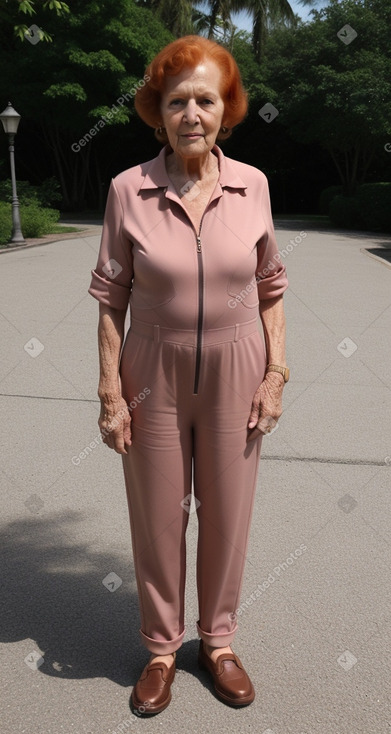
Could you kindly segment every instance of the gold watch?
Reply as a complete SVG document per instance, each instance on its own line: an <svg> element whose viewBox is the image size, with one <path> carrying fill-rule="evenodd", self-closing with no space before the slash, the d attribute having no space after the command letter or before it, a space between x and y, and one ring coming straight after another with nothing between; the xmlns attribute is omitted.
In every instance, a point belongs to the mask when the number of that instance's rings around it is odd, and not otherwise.
<svg viewBox="0 0 391 734"><path fill-rule="evenodd" d="M288 382L289 378L290 372L288 367L284 367L273 364L268 364L266 370L266 374L271 371L279 372L279 373L283 375L284 381L286 383Z"/></svg>

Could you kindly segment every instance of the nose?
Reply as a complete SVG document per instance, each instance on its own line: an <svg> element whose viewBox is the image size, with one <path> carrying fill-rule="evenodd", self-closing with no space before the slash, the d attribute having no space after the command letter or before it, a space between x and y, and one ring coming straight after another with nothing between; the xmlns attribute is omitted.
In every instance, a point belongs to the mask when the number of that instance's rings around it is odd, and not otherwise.
<svg viewBox="0 0 391 734"><path fill-rule="evenodd" d="M199 122L199 118L198 109L195 99L190 99L187 104L183 112L183 116L185 120L189 124L193 125Z"/></svg>

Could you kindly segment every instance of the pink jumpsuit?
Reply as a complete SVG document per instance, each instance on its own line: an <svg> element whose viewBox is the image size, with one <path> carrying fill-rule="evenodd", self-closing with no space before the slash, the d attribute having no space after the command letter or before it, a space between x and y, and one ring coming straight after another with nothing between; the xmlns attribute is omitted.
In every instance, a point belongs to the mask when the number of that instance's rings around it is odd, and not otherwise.
<svg viewBox="0 0 391 734"><path fill-rule="evenodd" d="M121 390L132 414L132 443L123 461L141 620L140 632L143 643L152 653L165 654L178 650L184 637L184 602L186 559L185 533L188 521L192 476L198 519L197 575L199 610L197 628L200 637L214 647L230 645L237 629L235 613L239 603L262 438L247 443L247 426L254 392L263 380L266 363L264 341L257 326L259 301L281 295L288 286L285 269L280 260L273 227L267 179L258 169L226 157L216 144L212 150L219 163L219 178L197 233L166 172L165 155L172 150L167 144L155 159L124 171L112 181L107 202L98 262L88 291L101 302L116 309L125 309L130 300L131 326L125 337L120 363Z"/></svg>

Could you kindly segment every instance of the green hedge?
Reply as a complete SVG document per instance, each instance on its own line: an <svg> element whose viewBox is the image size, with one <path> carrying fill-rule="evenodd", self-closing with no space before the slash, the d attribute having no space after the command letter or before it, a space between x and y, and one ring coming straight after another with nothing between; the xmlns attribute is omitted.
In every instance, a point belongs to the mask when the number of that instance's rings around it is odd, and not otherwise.
<svg viewBox="0 0 391 734"><path fill-rule="evenodd" d="M391 232L391 182L385 182L381 183L370 183L361 185L358 190L356 197L362 222L365 229L377 231Z"/></svg>
<svg viewBox="0 0 391 734"><path fill-rule="evenodd" d="M45 180L38 186L31 185L28 181L17 181L17 193L20 204L30 205L35 203L43 207L51 207L58 204L62 199L60 191L60 186L55 176ZM12 203L12 187L11 178L0 182L0 201Z"/></svg>
<svg viewBox="0 0 391 734"><path fill-rule="evenodd" d="M329 215L330 211L330 205L332 200L338 195L342 194L342 185L335 185L326 188L321 192L318 203L318 209L320 214L325 215Z"/></svg>
<svg viewBox="0 0 391 734"><path fill-rule="evenodd" d="M358 185L355 195L351 197L346 197L341 194L331 195L330 188L323 193L329 190L329 194L324 196L323 202L327 201L327 195L330 201L328 214L332 223L336 226L370 231L391 232L391 182L382 182Z"/></svg>
<svg viewBox="0 0 391 734"><path fill-rule="evenodd" d="M24 238L37 238L50 233L60 217L60 211L53 209L40 207L36 202L29 205L21 205L20 210L21 226ZM0 245L6 244L10 241L12 233L12 209L11 204L4 202L0 202Z"/></svg>

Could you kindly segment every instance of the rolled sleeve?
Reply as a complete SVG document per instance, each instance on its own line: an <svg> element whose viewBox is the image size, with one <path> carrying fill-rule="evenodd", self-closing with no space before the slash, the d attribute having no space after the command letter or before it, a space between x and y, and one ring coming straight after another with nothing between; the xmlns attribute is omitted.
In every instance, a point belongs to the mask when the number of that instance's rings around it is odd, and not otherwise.
<svg viewBox="0 0 391 734"><path fill-rule="evenodd" d="M112 308L121 310L127 307L132 286L133 272L132 241L124 234L123 219L123 209L114 179L112 180L108 194L99 253L96 268L91 271L92 277L88 292L100 302Z"/></svg>
<svg viewBox="0 0 391 734"><path fill-rule="evenodd" d="M258 285L258 296L260 301L271 299L283 294L288 287L288 282L285 265L282 264L281 258L276 240L272 216L268 182L265 176L262 203L262 213L265 225L265 231L258 243L257 281Z"/></svg>

